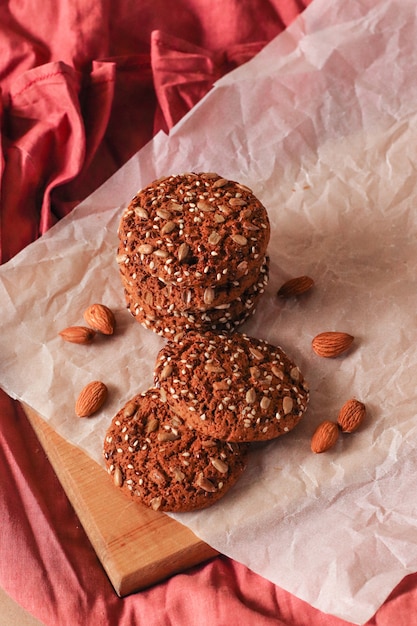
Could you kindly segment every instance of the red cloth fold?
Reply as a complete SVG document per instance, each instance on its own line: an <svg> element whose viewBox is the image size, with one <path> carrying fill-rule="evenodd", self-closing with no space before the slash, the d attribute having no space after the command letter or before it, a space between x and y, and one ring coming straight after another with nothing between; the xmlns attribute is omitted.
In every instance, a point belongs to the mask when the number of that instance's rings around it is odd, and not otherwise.
<svg viewBox="0 0 417 626"><path fill-rule="evenodd" d="M81 116L78 96L80 88L80 77L76 71L62 63L54 63L31 69L16 80L10 93L7 109L7 146L4 152L5 165L1 183L1 258L6 260L53 225L57 217L51 211L51 189L72 179L81 170L85 157L85 131Z"/></svg>
<svg viewBox="0 0 417 626"><path fill-rule="evenodd" d="M1 211L0 252L3 263L45 231L108 178L160 129L167 131L189 111L210 89L215 81L227 72L253 57L267 42L251 42L234 46L227 51L212 52L160 31L153 31L151 35L149 53L94 60L88 73L82 73L61 61L44 64L26 71L13 82L5 100L3 127L7 128L7 135L3 137L4 170L1 180ZM16 228L16 219L21 227Z"/></svg>
<svg viewBox="0 0 417 626"><path fill-rule="evenodd" d="M249 60L264 47L267 42L250 42L246 44L238 44L220 52L212 52L178 38L159 31L153 31L151 39L151 55L156 94L168 129L175 125L212 87L214 82L218 80L221 76Z"/></svg>
<svg viewBox="0 0 417 626"><path fill-rule="evenodd" d="M35 5L27 0L11 0L0 4L1 159L0 164L0 254L3 263L44 232L96 188L161 129L168 131L205 95L219 77L247 61L299 14L312 0L176 0L175 6L167 0L123 0L113 3L103 0L49 0ZM221 556L140 593L121 599L117 597L102 569L20 406L0 391L0 505L2 525L0 535L0 584L11 596L47 626L66 624L104 626L209 624L213 626L255 623L264 626L341 626L347 622L322 614L234 561ZM417 575L404 579L368 626L411 625L410 616L417 599Z"/></svg>

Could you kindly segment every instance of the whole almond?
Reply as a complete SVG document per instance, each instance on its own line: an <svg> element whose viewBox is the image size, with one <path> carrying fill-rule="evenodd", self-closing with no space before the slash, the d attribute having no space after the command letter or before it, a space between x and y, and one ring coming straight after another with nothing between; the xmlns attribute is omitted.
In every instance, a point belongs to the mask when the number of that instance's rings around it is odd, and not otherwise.
<svg viewBox="0 0 417 626"><path fill-rule="evenodd" d="M311 441L311 450L315 453L321 453L326 451L336 444L339 436L339 429L336 423L331 421L325 420L318 426L313 435Z"/></svg>
<svg viewBox="0 0 417 626"><path fill-rule="evenodd" d="M81 326L73 326L65 329L59 332L59 334L65 341L78 344L87 344L91 343L96 333L92 328Z"/></svg>
<svg viewBox="0 0 417 626"><path fill-rule="evenodd" d="M363 403L353 398L347 401L341 408L338 417L337 422L343 433L352 433L357 430L362 423L366 415L366 408Z"/></svg>
<svg viewBox="0 0 417 626"><path fill-rule="evenodd" d="M311 289L314 285L314 280L308 276L305 275L293 278L285 282L280 288L277 293L278 297L288 298L302 294Z"/></svg>
<svg viewBox="0 0 417 626"><path fill-rule="evenodd" d="M115 327L115 317L112 311L106 306L102 304L92 304L84 311L84 319L92 328L101 333L107 335L113 334Z"/></svg>
<svg viewBox="0 0 417 626"><path fill-rule="evenodd" d="M77 399L75 406L75 412L78 417L89 417L98 411L104 403L108 394L107 386L102 381L92 381L82 389Z"/></svg>
<svg viewBox="0 0 417 626"><path fill-rule="evenodd" d="M349 349L354 339L354 337L348 333L335 331L319 333L312 341L312 347L316 354L323 357L332 358L338 356Z"/></svg>

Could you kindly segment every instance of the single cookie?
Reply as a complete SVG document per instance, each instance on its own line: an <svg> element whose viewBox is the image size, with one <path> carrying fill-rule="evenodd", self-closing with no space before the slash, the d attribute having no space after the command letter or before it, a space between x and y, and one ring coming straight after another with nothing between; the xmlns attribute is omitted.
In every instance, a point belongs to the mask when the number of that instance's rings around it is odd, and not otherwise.
<svg viewBox="0 0 417 626"><path fill-rule="evenodd" d="M118 263L126 265L132 264L134 269L156 277L167 283L189 286L213 287L237 280L244 276L249 268L261 264L265 256L270 235L270 225L266 209L248 187L210 173L191 173L168 177L155 181L137 193L123 214L119 226L118 233L120 242L118 250Z"/></svg>
<svg viewBox="0 0 417 626"><path fill-rule="evenodd" d="M222 498L245 469L248 446L224 442L199 434L185 424L181 418L173 412L165 400L164 391L156 389L150 389L144 393L137 395L124 406L113 419L106 433L104 444L104 457L108 472L113 478L115 485L121 488L128 496L145 504L155 510L181 512L205 508Z"/></svg>
<svg viewBox="0 0 417 626"><path fill-rule="evenodd" d="M241 333L225 334L189 332L177 342L169 341L158 353L154 374L155 384L165 391L167 400L174 410L194 428L205 435L229 441L252 441L269 440L292 430L300 420L306 409L309 395L307 386L299 369L281 348Z"/></svg>
<svg viewBox="0 0 417 626"><path fill-rule="evenodd" d="M261 295L264 291L268 282L269 274L269 266L267 261L259 273L257 281L240 296L233 301L207 310L199 311L176 311L171 304L166 310L154 309L150 304L141 300L141 291L135 286L131 286L129 289L125 288L125 297L128 308L137 321L147 328L160 335L170 339L190 330L197 330L201 331L212 330L229 332L237 328L251 315L255 312L257 304Z"/></svg>

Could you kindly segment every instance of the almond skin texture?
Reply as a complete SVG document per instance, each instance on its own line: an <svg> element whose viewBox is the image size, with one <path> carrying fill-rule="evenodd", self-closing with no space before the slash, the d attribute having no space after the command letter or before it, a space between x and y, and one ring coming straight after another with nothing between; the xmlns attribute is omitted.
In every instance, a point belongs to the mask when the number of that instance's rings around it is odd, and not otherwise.
<svg viewBox="0 0 417 626"><path fill-rule="evenodd" d="M100 381L92 381L82 389L77 399L75 406L75 412L78 417L89 417L98 411L102 406L107 398L108 392L107 386Z"/></svg>
<svg viewBox="0 0 417 626"><path fill-rule="evenodd" d="M304 275L297 277L293 278L285 282L280 288L277 293L278 296L284 298L288 298L302 294L311 289L314 285L314 280L308 276Z"/></svg>
<svg viewBox="0 0 417 626"><path fill-rule="evenodd" d="M65 341L78 344L87 344L91 343L93 339L96 334L95 330L82 326L72 326L74 327L69 327L58 333Z"/></svg>
<svg viewBox="0 0 417 626"><path fill-rule="evenodd" d="M112 311L106 306L102 304L93 304L87 308L84 313L84 320L95 330L103 334L108 335L113 334L115 327L115 317Z"/></svg>
<svg viewBox="0 0 417 626"><path fill-rule="evenodd" d="M339 426L334 422L325 420L318 426L313 435L311 441L311 450L315 453L322 453L328 450L337 443L339 435Z"/></svg>
<svg viewBox="0 0 417 626"><path fill-rule="evenodd" d="M338 356L349 349L354 339L353 335L344 332L330 331L318 334L312 341L312 347L316 354L322 357L333 358Z"/></svg>
<svg viewBox="0 0 417 626"><path fill-rule="evenodd" d="M366 408L363 403L355 399L350 399L342 406L339 413L337 422L343 433L352 433L356 431L362 423L366 415Z"/></svg>

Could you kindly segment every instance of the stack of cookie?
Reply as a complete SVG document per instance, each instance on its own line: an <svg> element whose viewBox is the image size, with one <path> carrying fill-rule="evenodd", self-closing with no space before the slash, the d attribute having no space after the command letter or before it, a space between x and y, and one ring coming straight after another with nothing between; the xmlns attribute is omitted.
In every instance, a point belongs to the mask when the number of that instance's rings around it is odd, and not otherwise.
<svg viewBox="0 0 417 626"><path fill-rule="evenodd" d="M206 330L231 331L241 324L255 309L256 304L268 281L268 260L266 255L270 234L270 225L266 209L248 187L213 173L189 173L159 179L138 192L122 215L118 231L119 245L117 258L128 308L137 320L146 327L167 338L179 337L188 330Z"/></svg>
<svg viewBox="0 0 417 626"><path fill-rule="evenodd" d="M178 512L204 508L219 500L235 483L244 470L250 443L271 440L291 431L302 418L308 403L308 388L299 369L281 348L238 332L224 334L213 332L200 333L191 330L178 340L168 341L157 356L154 374L155 387L129 401L113 419L105 438L104 455L107 468L115 483L131 497L157 510Z"/></svg>

